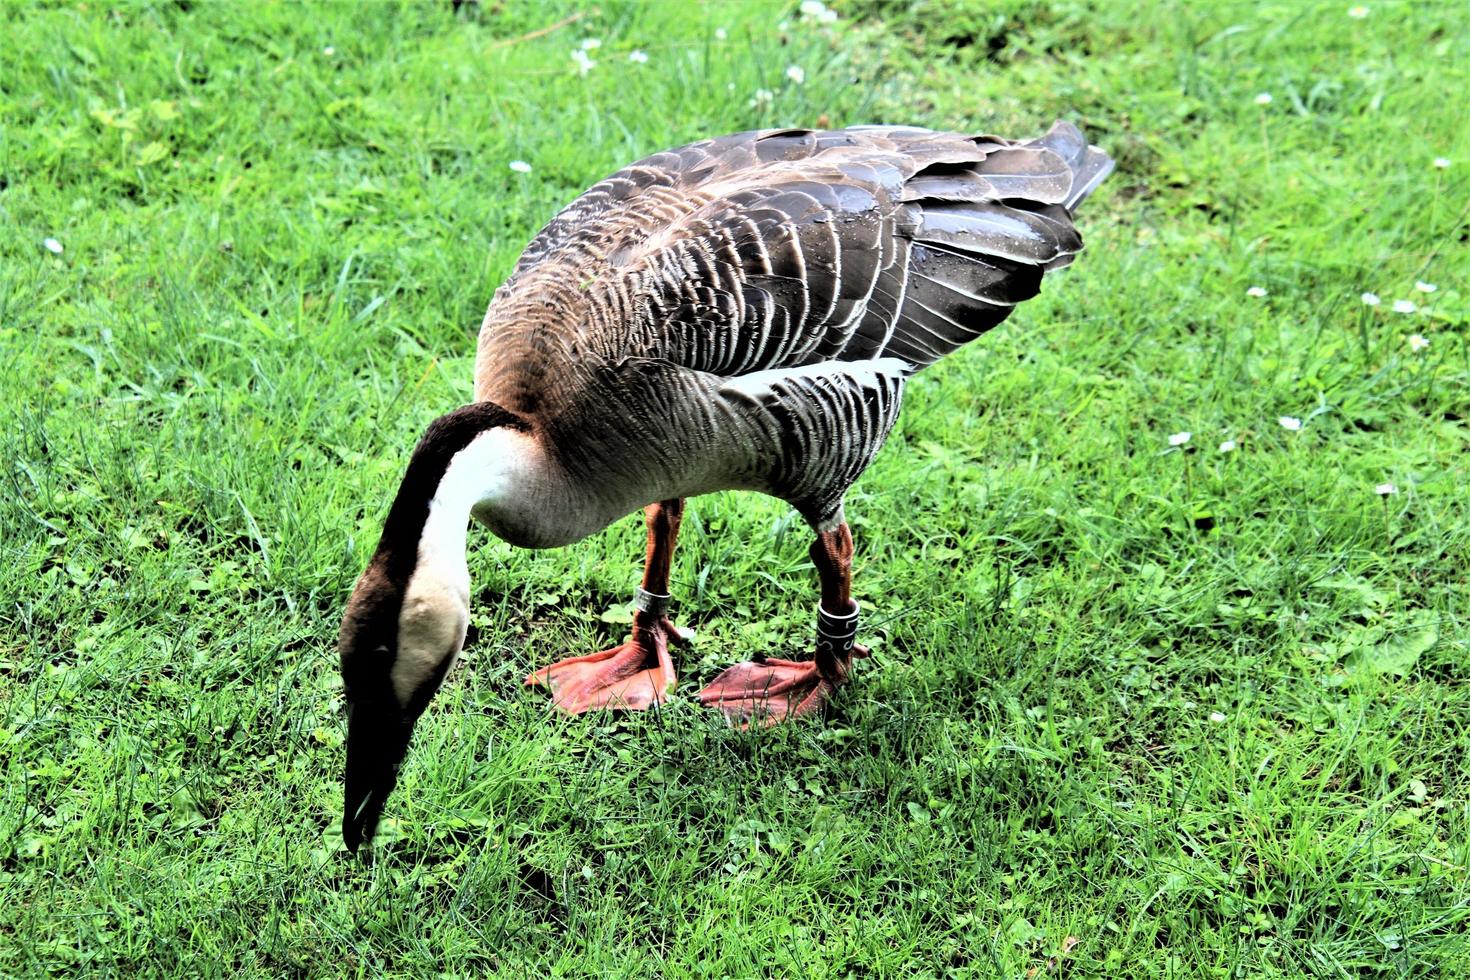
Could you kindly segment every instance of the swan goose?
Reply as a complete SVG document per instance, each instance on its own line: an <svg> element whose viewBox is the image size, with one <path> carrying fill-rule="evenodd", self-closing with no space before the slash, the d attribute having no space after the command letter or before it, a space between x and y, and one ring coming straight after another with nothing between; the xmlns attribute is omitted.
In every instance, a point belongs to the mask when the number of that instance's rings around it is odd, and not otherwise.
<svg viewBox="0 0 1470 980"><path fill-rule="evenodd" d="M690 144L640 160L590 188L537 234L489 305L478 339L474 402L436 419L416 444L379 542L346 607L338 641L349 716L343 835L351 850L372 837L408 746L411 730L461 651L470 615L465 533L471 516L512 545L543 549L571 544L642 507L648 526L647 558L629 639L618 647L540 667L525 682L549 688L557 708L574 713L600 708L646 709L669 698L677 681L670 648L685 641L668 616L670 567L685 498L726 488L760 491L791 503L814 531L810 553L820 584L814 652L809 659L753 658L726 669L697 695L736 723L767 722L818 712L850 674L859 613L850 593L851 536L843 511L843 495L876 455L898 414L905 382L912 374L999 323L1082 247L1071 214L1113 166L1073 125L1058 121L1044 137L1026 142L891 126L748 132Z"/></svg>

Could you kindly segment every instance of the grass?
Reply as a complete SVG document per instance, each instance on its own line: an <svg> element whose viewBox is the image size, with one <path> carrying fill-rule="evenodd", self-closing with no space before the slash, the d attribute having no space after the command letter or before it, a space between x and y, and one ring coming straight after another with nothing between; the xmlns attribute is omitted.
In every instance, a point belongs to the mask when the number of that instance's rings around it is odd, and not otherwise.
<svg viewBox="0 0 1470 980"><path fill-rule="evenodd" d="M787 6L604 3L567 27L517 40L576 11L569 4L393 5L140 4L12 7L0 59L0 556L0 974L211 975L1441 977L1470 972L1470 659L1467 655L1470 133L1454 96L1470 87L1470 39L1458 6L1375 2L1360 20L1342 4L1091 5L1070 0L851 2L833 27L807 25ZM578 190L632 158L697 137L759 126L888 120L1027 135L1060 115L1080 122L1121 164L1081 217L1089 251L1003 328L919 377L891 443L848 500L860 552L856 584L874 651L827 724L733 733L686 700L647 717L563 719L518 681L531 667L619 640L642 548L636 516L568 550L532 554L476 535L474 634L464 660L424 721L372 860L348 859L337 831L343 731L333 643L339 609L371 548L411 442L427 421L469 397L473 331L488 298L534 230ZM777 501L730 493L693 501L675 565L676 619L700 631L683 689L755 651L786 652L809 641L812 580L802 525ZM568 55L584 36L603 40L583 78Z"/></svg>

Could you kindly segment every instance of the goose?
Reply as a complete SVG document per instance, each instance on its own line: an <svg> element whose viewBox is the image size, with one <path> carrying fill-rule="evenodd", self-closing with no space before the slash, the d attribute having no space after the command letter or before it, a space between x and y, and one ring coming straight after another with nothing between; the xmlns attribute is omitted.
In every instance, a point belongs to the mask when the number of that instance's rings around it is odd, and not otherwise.
<svg viewBox="0 0 1470 980"><path fill-rule="evenodd" d="M642 508L648 546L628 639L618 646L540 667L524 683L545 688L561 712L651 708L672 696L677 679L672 652L688 640L670 617L670 570L686 498L721 490L754 490L790 503L810 527L819 594L812 654L791 659L754 655L724 670L696 695L735 724L763 724L820 713L867 650L856 642L859 609L851 594L852 543L843 496L878 453L898 415L907 378L1004 320L1018 303L1037 294L1044 273L1069 264L1082 245L1072 213L1114 166L1073 124L1057 121L1045 136L1027 141L896 126L751 131L697 142L642 159L596 184L564 208L536 235L490 303L478 336L473 402L432 421L413 450L376 547L346 606L338 641L348 718L343 837L351 851L371 840L421 714L461 652L471 609L465 538L471 517L515 547L567 546Z"/></svg>

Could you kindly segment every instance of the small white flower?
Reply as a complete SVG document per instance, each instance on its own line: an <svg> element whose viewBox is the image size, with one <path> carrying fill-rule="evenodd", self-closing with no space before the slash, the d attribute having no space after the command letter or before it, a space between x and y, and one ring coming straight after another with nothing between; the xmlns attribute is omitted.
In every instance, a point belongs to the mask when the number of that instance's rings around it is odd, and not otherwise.
<svg viewBox="0 0 1470 980"><path fill-rule="evenodd" d="M1415 285L1415 289L1426 294L1435 292L1437 289L1437 285L1421 281L1416 281Z"/></svg>
<svg viewBox="0 0 1470 980"><path fill-rule="evenodd" d="M1381 300L1377 294L1370 292L1363 292L1360 297L1362 302L1369 307L1376 307L1380 304Z"/></svg>
<svg viewBox="0 0 1470 980"><path fill-rule="evenodd" d="M1420 352L1426 349L1430 346L1430 341L1421 334L1415 333L1408 336L1407 341L1408 345L1413 352Z"/></svg>
<svg viewBox="0 0 1470 980"><path fill-rule="evenodd" d="M804 83L805 79L805 74L804 69L797 65L789 65L785 71L785 76L796 85L800 85Z"/></svg>
<svg viewBox="0 0 1470 980"><path fill-rule="evenodd" d="M837 12L829 8L820 0L803 0L799 7L801 19L805 21L812 21L824 24L834 23L838 18Z"/></svg>
<svg viewBox="0 0 1470 980"><path fill-rule="evenodd" d="M597 64L587 54L584 49L574 49L571 53L572 60L577 64L580 75L584 76Z"/></svg>
<svg viewBox="0 0 1470 980"><path fill-rule="evenodd" d="M1303 422L1300 418L1289 416L1282 416L1277 419L1280 426L1290 431L1297 431L1303 428Z"/></svg>
<svg viewBox="0 0 1470 980"><path fill-rule="evenodd" d="M1258 298L1262 298L1268 295L1267 290L1259 286L1251 286L1246 290L1246 294L1251 297Z"/></svg>
<svg viewBox="0 0 1470 980"><path fill-rule="evenodd" d="M1451 165L1451 159L1444 157L1437 157L1433 159L1432 164L1436 169L1448 169Z"/></svg>
<svg viewBox="0 0 1470 980"><path fill-rule="evenodd" d="M1209 719L1210 721L1216 723L1223 723L1226 719L1226 715L1218 711L1210 712Z"/></svg>
<svg viewBox="0 0 1470 980"><path fill-rule="evenodd" d="M771 105L774 99L774 94L771 90L765 89L757 89L748 104L753 108L765 108Z"/></svg>
<svg viewBox="0 0 1470 980"><path fill-rule="evenodd" d="M736 86L734 82L728 82L727 85L727 91L731 92L735 92Z"/></svg>
<svg viewBox="0 0 1470 980"><path fill-rule="evenodd" d="M581 43L581 50L586 51L596 50L602 46L602 40L595 38L586 38Z"/></svg>
<svg viewBox="0 0 1470 980"><path fill-rule="evenodd" d="M1367 7L1359 5L1348 8L1347 14L1350 18L1357 19L1363 19L1367 17L1369 12Z"/></svg>
<svg viewBox="0 0 1470 980"><path fill-rule="evenodd" d="M1255 96L1254 101L1256 105L1264 106L1270 104L1273 100L1272 95L1268 92L1261 92Z"/></svg>
<svg viewBox="0 0 1470 980"><path fill-rule="evenodd" d="M726 29L722 27L715 29L714 36L716 40L723 41L728 38L728 33Z"/></svg>
<svg viewBox="0 0 1470 980"><path fill-rule="evenodd" d="M329 58L333 57L335 54L335 48L332 46L325 46L322 51L323 56Z"/></svg>
<svg viewBox="0 0 1470 980"><path fill-rule="evenodd" d="M647 64L649 60L649 56L642 50L633 50L628 57L629 61L639 64Z"/></svg>
<svg viewBox="0 0 1470 980"><path fill-rule="evenodd" d="M778 30L785 33L789 28L789 22L785 20L781 20L777 25Z"/></svg>
<svg viewBox="0 0 1470 980"><path fill-rule="evenodd" d="M51 253L59 255L64 251L63 245L55 237L49 237L43 240L43 246Z"/></svg>
<svg viewBox="0 0 1470 980"><path fill-rule="evenodd" d="M1375 486L1374 490L1377 495L1384 496L1392 495L1398 493L1398 488L1393 482L1385 482Z"/></svg>
<svg viewBox="0 0 1470 980"><path fill-rule="evenodd" d="M1223 453L1227 453L1235 451L1237 447L1237 443L1233 440L1225 440L1219 444L1219 452Z"/></svg>
<svg viewBox="0 0 1470 980"><path fill-rule="evenodd" d="M528 162L521 160L513 160L508 165L511 170L517 173L527 173L531 172L532 168Z"/></svg>
<svg viewBox="0 0 1470 980"><path fill-rule="evenodd" d="M1188 443L1192 437L1192 433L1187 431L1183 431L1172 434L1168 437L1168 442L1171 447L1177 447L1182 446Z"/></svg>
<svg viewBox="0 0 1470 980"><path fill-rule="evenodd" d="M1417 309L1415 303L1409 300L1396 300L1393 304L1393 311L1404 314L1413 314Z"/></svg>

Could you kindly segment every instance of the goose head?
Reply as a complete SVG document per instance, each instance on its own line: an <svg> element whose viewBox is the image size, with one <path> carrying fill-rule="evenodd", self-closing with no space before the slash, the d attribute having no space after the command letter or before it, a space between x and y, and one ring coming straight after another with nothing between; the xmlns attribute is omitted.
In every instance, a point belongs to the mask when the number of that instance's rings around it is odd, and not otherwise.
<svg viewBox="0 0 1470 980"><path fill-rule="evenodd" d="M469 579L465 556L466 527L471 514L497 516L519 505L533 442L527 421L493 404L484 402L463 407L432 422L417 445L389 513L376 551L355 586L343 616L338 643L348 716L347 755L342 832L345 844L353 851L373 836L386 799L395 786L414 726L461 652L469 620Z"/></svg>

